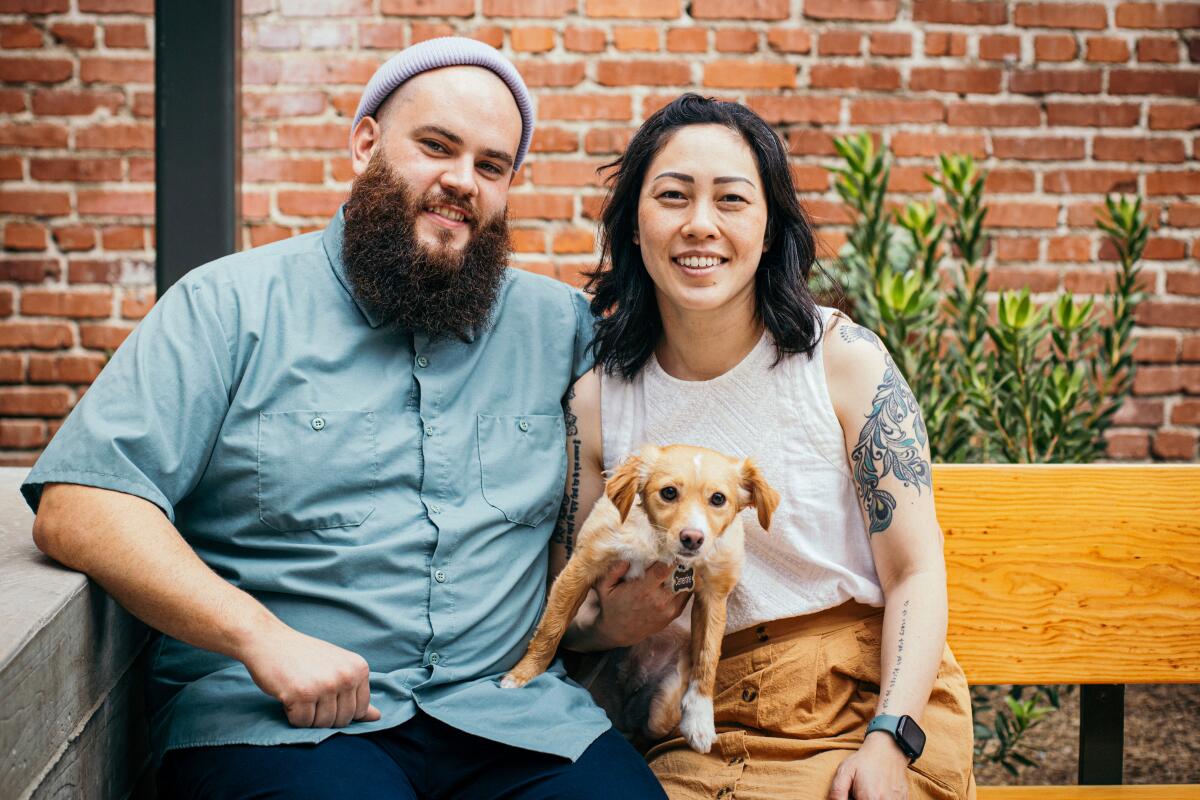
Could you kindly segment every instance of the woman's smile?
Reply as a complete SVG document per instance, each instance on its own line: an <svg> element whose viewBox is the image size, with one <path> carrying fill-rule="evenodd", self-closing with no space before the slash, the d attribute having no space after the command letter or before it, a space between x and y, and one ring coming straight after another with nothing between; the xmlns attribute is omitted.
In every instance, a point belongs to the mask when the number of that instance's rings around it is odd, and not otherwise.
<svg viewBox="0 0 1200 800"><path fill-rule="evenodd" d="M691 278L702 278L711 276L730 261L722 255L694 253L689 252L671 257L671 262L685 275Z"/></svg>

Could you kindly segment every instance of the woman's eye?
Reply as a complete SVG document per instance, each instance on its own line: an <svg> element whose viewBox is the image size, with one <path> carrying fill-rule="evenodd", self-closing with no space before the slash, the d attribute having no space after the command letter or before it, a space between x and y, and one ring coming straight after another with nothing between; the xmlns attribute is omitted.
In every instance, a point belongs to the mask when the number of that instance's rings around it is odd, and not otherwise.
<svg viewBox="0 0 1200 800"><path fill-rule="evenodd" d="M659 199L676 200L686 199L683 193L677 190L668 190L663 192L658 195Z"/></svg>
<svg viewBox="0 0 1200 800"><path fill-rule="evenodd" d="M660 490L660 497L664 500L669 502L674 500L678 497L678 492L676 488L671 486L667 486Z"/></svg>
<svg viewBox="0 0 1200 800"><path fill-rule="evenodd" d="M709 502L713 507L722 507L726 502L726 496L718 492L711 495Z"/></svg>
<svg viewBox="0 0 1200 800"><path fill-rule="evenodd" d="M744 197L734 194L728 194L721 197L721 202L728 202L743 203L747 202Z"/></svg>

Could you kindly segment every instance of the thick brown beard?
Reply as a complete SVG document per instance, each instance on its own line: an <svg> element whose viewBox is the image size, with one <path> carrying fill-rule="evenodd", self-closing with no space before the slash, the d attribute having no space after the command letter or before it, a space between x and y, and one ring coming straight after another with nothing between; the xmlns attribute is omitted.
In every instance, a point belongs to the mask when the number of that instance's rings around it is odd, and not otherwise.
<svg viewBox="0 0 1200 800"><path fill-rule="evenodd" d="M385 323L435 336L449 333L464 339L484 328L490 320L511 251L507 222L503 213L481 224L472 218L469 242L460 252L444 246L432 251L418 240L414 224L427 203L442 199L464 208L473 208L471 201L443 192L434 197L419 198L376 152L365 171L355 179L344 212L345 221L342 254L346 275L355 296Z"/></svg>

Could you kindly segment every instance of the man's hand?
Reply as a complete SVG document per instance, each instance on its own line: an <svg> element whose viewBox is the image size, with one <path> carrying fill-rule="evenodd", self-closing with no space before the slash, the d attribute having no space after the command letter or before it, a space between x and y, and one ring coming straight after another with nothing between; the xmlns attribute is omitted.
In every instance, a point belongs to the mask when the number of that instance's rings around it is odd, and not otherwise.
<svg viewBox="0 0 1200 800"><path fill-rule="evenodd" d="M653 564L641 578L626 581L622 579L629 568L628 562L618 562L596 586L600 609L595 624L596 634L610 647L626 647L637 643L664 628L681 613L690 596L690 592L674 593L671 581L674 566L661 563Z"/></svg>
<svg viewBox="0 0 1200 800"><path fill-rule="evenodd" d="M375 721L381 717L380 711L370 704L369 670L367 662L359 655L285 626L279 626L269 634L258 637L248 648L242 660L256 684L266 693L282 702L289 724L298 727L344 727L352 721Z"/></svg>
<svg viewBox="0 0 1200 800"><path fill-rule="evenodd" d="M907 800L907 771L908 759L895 742L884 733L874 733L867 736L859 750L844 760L837 770L827 800Z"/></svg>

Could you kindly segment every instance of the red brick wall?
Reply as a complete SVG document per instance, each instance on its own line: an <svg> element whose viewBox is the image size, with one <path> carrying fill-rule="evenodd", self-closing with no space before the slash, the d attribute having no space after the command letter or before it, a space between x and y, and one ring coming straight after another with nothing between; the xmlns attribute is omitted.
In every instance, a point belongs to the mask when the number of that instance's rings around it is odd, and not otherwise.
<svg viewBox="0 0 1200 800"><path fill-rule="evenodd" d="M348 187L347 130L362 85L385 57L410 42L454 31L500 46L515 60L538 97L539 125L530 159L510 199L520 266L571 281L593 264L593 222L602 194L593 169L615 154L637 124L668 98L690 88L745 101L778 126L792 150L797 183L829 249L843 242L846 216L831 188L832 135L864 129L879 133L897 155L893 187L920 193L935 154L948 150L973 152L992 170L989 185L997 287L1029 286L1039 292L1099 290L1114 264L1091 225L1104 191L1136 189L1147 195L1154 232L1147 251L1146 276L1154 297L1141 308L1137 396L1122 413L1109 450L1117 458L1195 459L1200 425L1200 135L1200 4L1193 2L1001 2L997 0L511 0L244 0L243 110L244 244L247 248L319 226L336 208ZM0 225L4 246L0 275L0 462L28 463L153 298L153 0L0 0Z"/></svg>

